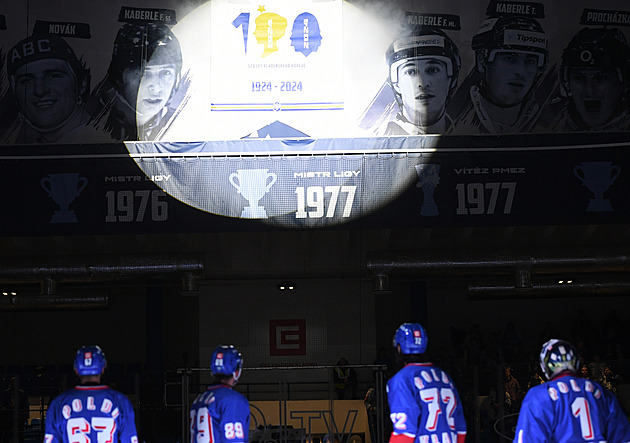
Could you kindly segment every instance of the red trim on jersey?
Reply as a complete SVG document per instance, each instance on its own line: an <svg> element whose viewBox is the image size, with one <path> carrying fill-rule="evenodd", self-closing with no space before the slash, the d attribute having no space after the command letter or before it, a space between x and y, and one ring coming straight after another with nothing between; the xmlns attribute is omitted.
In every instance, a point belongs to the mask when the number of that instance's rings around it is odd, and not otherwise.
<svg viewBox="0 0 630 443"><path fill-rule="evenodd" d="M85 391L92 390L101 390L110 389L109 386L105 385L89 386L78 385L74 387L77 390L87 390Z"/></svg>
<svg viewBox="0 0 630 443"><path fill-rule="evenodd" d="M389 440L389 443L413 443L415 439L415 437L403 434L398 434L392 433Z"/></svg>
<svg viewBox="0 0 630 443"><path fill-rule="evenodd" d="M552 381L568 376L573 376L577 377L577 376L574 372L567 370L561 372L551 379L548 381Z"/></svg>
<svg viewBox="0 0 630 443"><path fill-rule="evenodd" d="M431 362L424 362L422 363L418 362L414 362L416 363L409 363L405 364L405 368L407 366L419 366L428 367L432 367L435 365Z"/></svg>
<svg viewBox="0 0 630 443"><path fill-rule="evenodd" d="M466 437L466 433L458 433L457 438L457 443L465 443Z"/></svg>

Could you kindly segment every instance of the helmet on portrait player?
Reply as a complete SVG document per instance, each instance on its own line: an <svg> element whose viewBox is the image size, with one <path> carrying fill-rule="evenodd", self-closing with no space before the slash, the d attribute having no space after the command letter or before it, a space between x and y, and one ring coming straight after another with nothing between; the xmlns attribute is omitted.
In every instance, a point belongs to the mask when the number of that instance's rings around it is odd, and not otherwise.
<svg viewBox="0 0 630 443"><path fill-rule="evenodd" d="M538 72L545 72L548 62L548 38L539 22L534 18L523 16L507 16L490 18L484 21L480 27L479 31L472 39L471 47L486 63L494 61L497 52L512 52L532 54L538 56Z"/></svg>
<svg viewBox="0 0 630 443"><path fill-rule="evenodd" d="M628 82L630 78L630 47L624 34L617 28L590 28L586 27L577 32L562 52L562 61L560 70L563 86L568 91L569 72L570 68L589 68L603 70L616 70L622 83Z"/></svg>
<svg viewBox="0 0 630 443"><path fill-rule="evenodd" d="M393 340L394 349L400 347L400 354L423 354L426 352L428 339L425 329L418 323L402 323L396 331Z"/></svg>
<svg viewBox="0 0 630 443"><path fill-rule="evenodd" d="M118 31L114 43L111 61L108 70L108 74L116 84L122 85L122 75L124 70L128 68L135 68L142 69L149 64L157 65L166 64L172 64L176 67L177 82L180 78L183 60L179 41L167 25L160 23L125 23Z"/></svg>
<svg viewBox="0 0 630 443"><path fill-rule="evenodd" d="M386 62L389 69L388 77L390 83L398 83L398 67L410 60L425 59L429 58L443 61L446 64L448 77L451 78L450 92L452 93L456 88L461 64L461 60L459 50L451 38L442 30L434 27L422 26L416 26L399 35L391 44L386 51Z"/></svg>
<svg viewBox="0 0 630 443"><path fill-rule="evenodd" d="M572 344L566 341L557 339L551 339L543 345L540 354L540 366L547 379L551 379L560 373L565 371L575 373L577 372L578 364L578 355L577 351Z"/></svg>
<svg viewBox="0 0 630 443"><path fill-rule="evenodd" d="M215 348L211 357L210 365L212 374L216 376L226 375L233 375L236 381L240 377L243 361L241 353L232 345L227 346L223 345Z"/></svg>
<svg viewBox="0 0 630 443"><path fill-rule="evenodd" d="M105 354L99 346L95 345L91 345L87 346L83 346L77 351L74 363L75 372L80 376L91 375L98 375L102 374L107 365Z"/></svg>
<svg viewBox="0 0 630 443"><path fill-rule="evenodd" d="M74 74L79 95L84 99L87 97L90 87L90 71L83 61L78 58L72 48L62 37L52 34L34 34L23 39L13 46L8 54L7 61L7 73L11 79L19 68L29 63L42 60L53 59L61 60L66 62Z"/></svg>

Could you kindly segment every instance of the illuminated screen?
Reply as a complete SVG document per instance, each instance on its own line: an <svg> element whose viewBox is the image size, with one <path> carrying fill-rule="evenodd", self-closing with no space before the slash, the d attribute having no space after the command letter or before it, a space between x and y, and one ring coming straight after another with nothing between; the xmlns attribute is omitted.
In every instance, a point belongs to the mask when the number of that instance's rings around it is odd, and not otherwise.
<svg viewBox="0 0 630 443"><path fill-rule="evenodd" d="M630 122L627 106L630 48L626 38L630 15L625 0L605 0L593 6L576 0L515 1L403 0L344 1L340 0L238 0L127 2L65 0L63 9L40 0L12 5L0 18L1 54L5 67L0 78L0 136L6 145L125 143L133 162L160 188L183 203L204 212L289 227L332 226L362 217L383 207L414 185L424 193L423 216L438 215L430 197L440 184L440 164L435 153L480 148L497 149L493 135L517 141L523 135L534 148L545 145L548 135L566 137L555 145L579 143L581 132L626 132Z"/></svg>

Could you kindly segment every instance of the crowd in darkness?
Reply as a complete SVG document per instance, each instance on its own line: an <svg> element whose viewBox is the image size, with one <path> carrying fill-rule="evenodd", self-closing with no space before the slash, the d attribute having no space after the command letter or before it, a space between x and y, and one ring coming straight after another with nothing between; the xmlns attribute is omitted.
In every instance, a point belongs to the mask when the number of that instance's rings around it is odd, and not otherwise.
<svg viewBox="0 0 630 443"><path fill-rule="evenodd" d="M542 344L552 338L561 338L570 341L578 349L581 376L595 380L618 395L617 386L623 382L630 369L630 342L624 339L630 331L630 322L620 316L612 308L605 317L598 320L589 318L586 312L581 309L571 320L568 326L558 330L553 320L548 319L538 334L523 335L514 323L509 321L504 322L500 329L491 329L486 325L474 324L467 330L450 327L450 352L447 347L434 344L438 349L430 356L433 362L447 371L454 378L464 402L468 404L470 421L473 416L473 386L478 386L477 393L485 399L479 405L482 426L490 424L501 416L518 413L521 403L529 388L545 382L539 363L539 355Z"/></svg>

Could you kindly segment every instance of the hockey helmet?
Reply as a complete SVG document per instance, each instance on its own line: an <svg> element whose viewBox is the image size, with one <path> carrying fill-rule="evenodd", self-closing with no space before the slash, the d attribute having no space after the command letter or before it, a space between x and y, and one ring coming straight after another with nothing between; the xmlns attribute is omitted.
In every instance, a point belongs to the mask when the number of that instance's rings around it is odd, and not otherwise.
<svg viewBox="0 0 630 443"><path fill-rule="evenodd" d="M224 345L216 347L213 352L210 363L211 371L213 375L221 374L222 375L227 375L232 374L237 380L240 375L243 363L242 355L234 346L230 345L229 346Z"/></svg>
<svg viewBox="0 0 630 443"><path fill-rule="evenodd" d="M393 345L396 349L400 345L400 354L422 354L426 352L428 339L425 329L418 323L402 323L396 331L393 340Z"/></svg>
<svg viewBox="0 0 630 443"><path fill-rule="evenodd" d="M7 56L7 72L10 77L13 77L17 70L21 67L31 62L48 59L55 59L65 61L69 66L75 77L78 93L85 99L90 89L90 71L86 66L76 55L74 51L64 38L53 34L34 34L20 41L12 47Z"/></svg>
<svg viewBox="0 0 630 443"><path fill-rule="evenodd" d="M541 368L547 379L551 379L555 376L562 372L567 371L575 373L578 368L578 355L577 351L572 344L566 341L557 339L551 339L543 345L540 354L540 362Z"/></svg>
<svg viewBox="0 0 630 443"><path fill-rule="evenodd" d="M79 348L76 354L74 365L75 370L79 376L92 375L98 375L102 374L107 365L105 354L99 346L95 345L91 345L87 346L83 346Z"/></svg>
<svg viewBox="0 0 630 443"><path fill-rule="evenodd" d="M567 86L570 68L591 68L605 70L617 70L622 82L630 80L630 47L623 32L616 28L583 28L573 37L562 53L561 69L563 84Z"/></svg>
<svg viewBox="0 0 630 443"><path fill-rule="evenodd" d="M441 60L447 65L447 70L448 76L452 78L451 83L451 92L455 89L461 65L461 59L459 51L457 47L450 37L440 29L429 27L417 26L399 36L391 43L386 52L386 60L389 70L389 79L390 83L398 83L398 67L402 64L410 60L429 58Z"/></svg>
<svg viewBox="0 0 630 443"><path fill-rule="evenodd" d="M475 52L482 55L485 60L492 62L498 52L509 52L533 54L538 57L538 69L544 72L548 63L548 38L539 22L532 17L510 16L509 17L489 18L483 22L477 34L473 37L471 45Z"/></svg>
<svg viewBox="0 0 630 443"><path fill-rule="evenodd" d="M138 68L143 69L148 64L175 64L178 80L180 76L183 61L180 43L169 27L164 24L158 23L141 24L125 23L119 30L115 39L111 61L108 71L109 76L121 82L122 72L128 68Z"/></svg>

